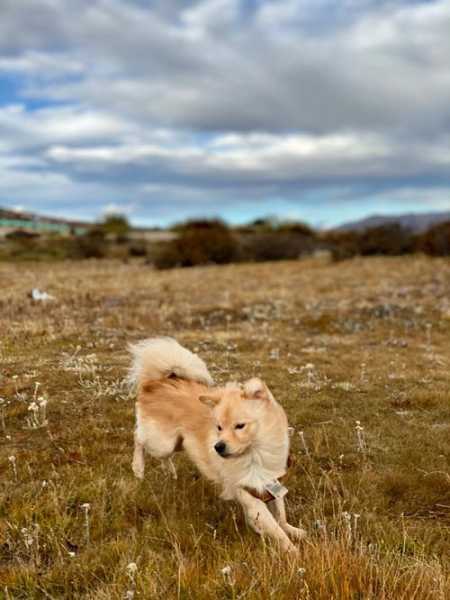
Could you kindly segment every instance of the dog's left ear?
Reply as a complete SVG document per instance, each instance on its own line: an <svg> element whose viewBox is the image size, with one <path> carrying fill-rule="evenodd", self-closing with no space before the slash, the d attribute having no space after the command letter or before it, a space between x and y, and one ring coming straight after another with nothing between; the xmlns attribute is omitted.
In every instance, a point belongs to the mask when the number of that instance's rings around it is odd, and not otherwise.
<svg viewBox="0 0 450 600"><path fill-rule="evenodd" d="M213 408L217 405L220 400L220 396L212 394L203 394L199 396L200 403L201 402L211 408Z"/></svg>
<svg viewBox="0 0 450 600"><path fill-rule="evenodd" d="M243 386L244 392L244 396L249 399L262 400L269 401L271 396L269 391L265 383L261 379L257 378L252 378L245 382Z"/></svg>

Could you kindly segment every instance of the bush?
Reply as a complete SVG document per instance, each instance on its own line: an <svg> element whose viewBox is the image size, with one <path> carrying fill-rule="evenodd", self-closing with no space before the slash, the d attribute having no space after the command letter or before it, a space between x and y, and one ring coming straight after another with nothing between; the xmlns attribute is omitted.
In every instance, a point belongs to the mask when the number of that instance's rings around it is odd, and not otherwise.
<svg viewBox="0 0 450 600"><path fill-rule="evenodd" d="M238 258L238 247L235 239L227 226L218 221L204 221L201 226L195 225L193 227L187 224L183 227L179 227L180 235L172 241L165 244L155 257L155 266L160 269L165 269L179 266L184 267L209 264L224 264L232 262Z"/></svg>
<svg viewBox="0 0 450 600"><path fill-rule="evenodd" d="M274 231L272 232L258 233L246 235L242 239L242 255L244 260L255 261L257 262L296 259L302 255L309 254L317 247L316 239L314 235L306 234L302 232L288 231Z"/></svg>
<svg viewBox="0 0 450 600"><path fill-rule="evenodd" d="M38 239L41 235L38 233L33 231L21 230L15 230L6 234L5 239L15 241L31 240Z"/></svg>
<svg viewBox="0 0 450 600"><path fill-rule="evenodd" d="M431 256L450 256L450 222L445 222L440 224L439 224L432 227L418 239L417 249Z"/></svg>
<svg viewBox="0 0 450 600"><path fill-rule="evenodd" d="M316 238L316 233L311 227L304 223L300 222L283 222L278 225L277 231L281 233L287 233L300 234L306 237Z"/></svg>
<svg viewBox="0 0 450 600"><path fill-rule="evenodd" d="M228 230L228 226L220 219L194 219L179 223L178 223L172 227L172 231L181 232L196 230Z"/></svg>
<svg viewBox="0 0 450 600"><path fill-rule="evenodd" d="M104 258L107 254L107 246L105 240L105 236L102 230L97 228L93 228L87 234L75 238L73 248L73 258Z"/></svg>
<svg viewBox="0 0 450 600"><path fill-rule="evenodd" d="M332 259L334 262L351 258L359 254L359 245L358 234L354 232L330 232L323 235L323 240L326 247L331 253Z"/></svg>
<svg viewBox="0 0 450 600"><path fill-rule="evenodd" d="M130 227L128 220L124 215L116 214L110 214L105 217L103 221L99 226L99 227L103 232L106 235L110 234L119 238L126 238L127 234L129 233Z"/></svg>
<svg viewBox="0 0 450 600"><path fill-rule="evenodd" d="M325 243L331 252L334 260L343 260L357 255L366 256L382 255L387 256L392 256L401 255L414 252L416 248L416 241L414 236L411 232L397 224L389 224L367 229L361 232L356 231L338 232L332 232L324 236Z"/></svg>
<svg viewBox="0 0 450 600"><path fill-rule="evenodd" d="M147 256L147 246L145 242L143 241L136 241L132 243L131 243L129 247L129 255L132 257L143 257Z"/></svg>
<svg viewBox="0 0 450 600"><path fill-rule="evenodd" d="M364 256L379 255L385 255L390 256L401 255L413 252L415 248L415 241L412 233L398 224L389 224L376 227L370 228L359 234L359 253Z"/></svg>

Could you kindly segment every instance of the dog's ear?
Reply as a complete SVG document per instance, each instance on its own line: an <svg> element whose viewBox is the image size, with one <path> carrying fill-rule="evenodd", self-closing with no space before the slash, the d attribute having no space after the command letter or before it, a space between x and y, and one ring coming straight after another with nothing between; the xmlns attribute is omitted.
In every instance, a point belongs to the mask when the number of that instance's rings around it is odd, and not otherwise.
<svg viewBox="0 0 450 600"><path fill-rule="evenodd" d="M208 407L213 408L217 405L220 400L220 396L210 393L212 394L203 394L199 396L199 400Z"/></svg>
<svg viewBox="0 0 450 600"><path fill-rule="evenodd" d="M244 389L244 396L248 399L263 400L267 401L270 400L270 393L267 387L264 382L260 379L255 377L250 379L244 383L243 387Z"/></svg>

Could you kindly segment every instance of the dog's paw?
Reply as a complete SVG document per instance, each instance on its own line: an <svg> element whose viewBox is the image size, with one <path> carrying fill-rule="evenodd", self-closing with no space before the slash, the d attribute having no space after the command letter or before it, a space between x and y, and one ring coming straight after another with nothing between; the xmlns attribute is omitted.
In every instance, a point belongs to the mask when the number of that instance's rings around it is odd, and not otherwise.
<svg viewBox="0 0 450 600"><path fill-rule="evenodd" d="M137 464L133 462L132 467L133 472L136 478L143 480L144 476L144 469L143 465L139 464Z"/></svg>
<svg viewBox="0 0 450 600"><path fill-rule="evenodd" d="M290 543L288 544L287 544L282 547L283 551L287 553L292 557L294 558L298 556L299 554L299 550L294 544Z"/></svg>
<svg viewBox="0 0 450 600"><path fill-rule="evenodd" d="M307 533L304 529L300 528L297 528L290 525L286 525L285 530L288 535L293 539L298 541L303 539L307 537Z"/></svg>

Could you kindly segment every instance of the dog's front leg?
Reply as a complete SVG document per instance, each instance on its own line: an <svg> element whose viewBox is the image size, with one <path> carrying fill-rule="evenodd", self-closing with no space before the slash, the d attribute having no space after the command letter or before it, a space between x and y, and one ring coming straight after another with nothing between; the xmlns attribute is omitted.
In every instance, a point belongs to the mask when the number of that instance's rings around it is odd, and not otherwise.
<svg viewBox="0 0 450 600"><path fill-rule="evenodd" d="M144 450L144 446L138 438L137 432L135 432L134 439L134 451L133 455L132 468L135 475L138 479L143 479L144 475L145 465Z"/></svg>
<svg viewBox="0 0 450 600"><path fill-rule="evenodd" d="M253 496L243 489L239 489L236 493L236 497L242 506L244 510L247 519L251 527L259 534L263 536L267 535L273 538L279 543L282 550L290 552L297 552L297 548L292 543L289 539L286 533L278 523L263 501Z"/></svg>
<svg viewBox="0 0 450 600"><path fill-rule="evenodd" d="M286 512L285 507L284 498L278 498L268 503L268 507L270 511L280 526L286 533L290 537L296 540L300 540L306 537L306 530L292 526L287 522Z"/></svg>

